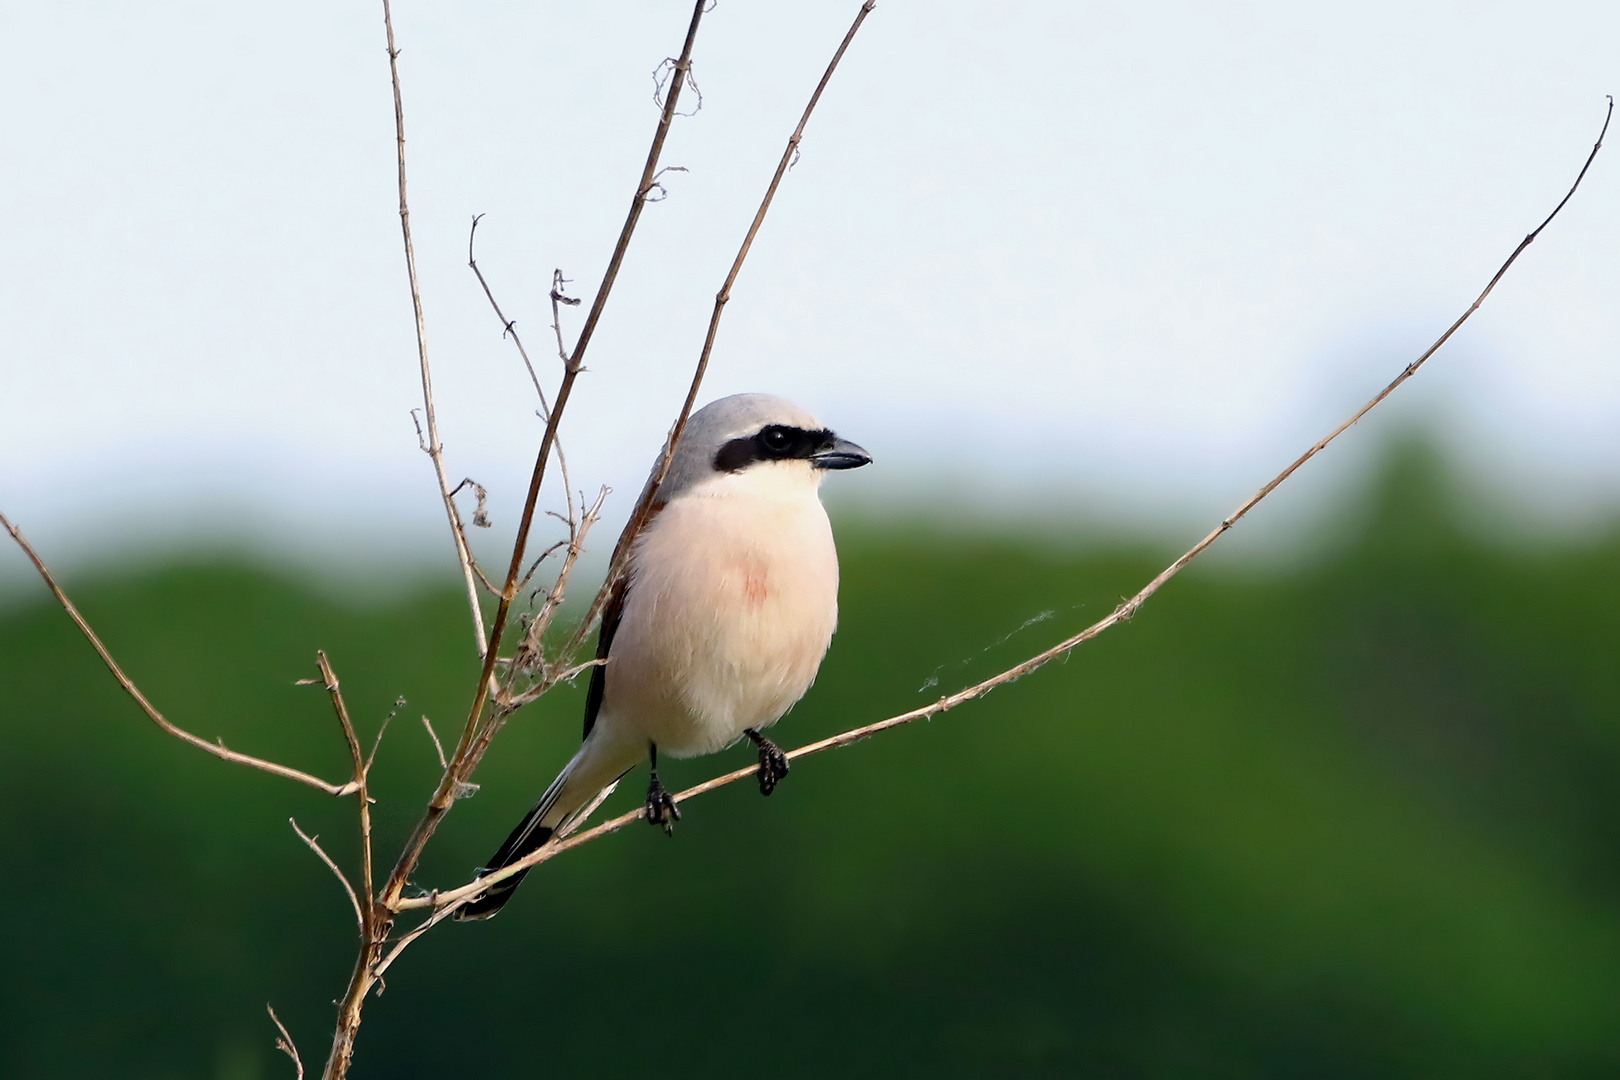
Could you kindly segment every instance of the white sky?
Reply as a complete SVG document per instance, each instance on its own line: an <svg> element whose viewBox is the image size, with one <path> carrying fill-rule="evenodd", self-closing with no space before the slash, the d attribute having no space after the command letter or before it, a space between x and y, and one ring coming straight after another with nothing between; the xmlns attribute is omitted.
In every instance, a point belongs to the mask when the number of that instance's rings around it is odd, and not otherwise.
<svg viewBox="0 0 1620 1080"><path fill-rule="evenodd" d="M761 389L798 399L877 456L877 466L833 481L877 512L953 489L984 505L1120 519L1217 517L1415 356L1459 311L1571 182L1620 83L1620 4L949 3L881 0L824 99L730 304L704 397ZM10 5L0 11L0 507L56 549L115 551L137 539L268 530L294 544L380 542L402 551L444 545L429 470L407 416L420 395L395 208L393 130L379 4L200 4ZM415 235L449 467L492 488L497 525L510 526L538 437L525 378L465 264L468 219L481 211L480 264L554 380L544 295L555 266L588 298L611 250L656 119L650 71L680 47L686 3L400 4L395 13L402 57ZM694 56L703 110L677 122L665 152L670 198L647 210L573 404L566 436L576 483L634 493L685 387L716 291L783 143L856 4L722 2L705 19ZM1601 155L1582 191L1471 324L1382 416L1278 501L1305 508L1404 423L1437 423L1478 473L1563 514L1614 504L1620 478L1620 159Z"/></svg>

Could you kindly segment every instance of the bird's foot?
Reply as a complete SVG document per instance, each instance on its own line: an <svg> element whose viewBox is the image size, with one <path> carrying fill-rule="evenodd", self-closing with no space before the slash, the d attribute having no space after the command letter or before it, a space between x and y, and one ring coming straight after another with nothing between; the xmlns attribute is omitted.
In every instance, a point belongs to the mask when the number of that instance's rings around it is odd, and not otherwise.
<svg viewBox="0 0 1620 1080"><path fill-rule="evenodd" d="M653 774L648 788L646 802L646 818L655 827L662 827L667 835L672 835L674 823L680 820L681 814L671 794L663 787L656 774Z"/></svg>
<svg viewBox="0 0 1620 1080"><path fill-rule="evenodd" d="M750 728L746 733L758 748L759 765L756 774L762 795L769 796L777 785L790 771L790 763L785 753L773 742Z"/></svg>

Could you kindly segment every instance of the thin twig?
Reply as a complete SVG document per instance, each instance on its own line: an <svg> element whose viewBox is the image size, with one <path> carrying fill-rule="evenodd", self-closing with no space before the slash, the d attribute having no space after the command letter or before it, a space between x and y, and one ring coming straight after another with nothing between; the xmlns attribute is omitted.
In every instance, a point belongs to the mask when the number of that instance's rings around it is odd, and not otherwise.
<svg viewBox="0 0 1620 1080"><path fill-rule="evenodd" d="M588 509L576 528L571 528L571 538L553 586L531 624L524 644L539 655L543 637L564 599L566 584L570 574L584 550L584 545L591 528L598 521L609 490L603 486L592 506ZM573 655L564 651L563 660Z"/></svg>
<svg viewBox="0 0 1620 1080"><path fill-rule="evenodd" d="M395 700L395 708L387 714L380 725L373 742L373 746L367 756L364 771L369 777L369 772L374 762L382 740L387 728L400 709L407 704L406 698L400 697Z"/></svg>
<svg viewBox="0 0 1620 1080"><path fill-rule="evenodd" d="M122 669L56 580L42 559L16 526L0 512L0 523L28 557L53 595L92 646L123 689L163 731L223 760L251 767L302 783L334 796L345 796L359 791L356 783L334 784L301 770L227 749L222 741L210 742L173 724L151 703Z"/></svg>
<svg viewBox="0 0 1620 1080"><path fill-rule="evenodd" d="M503 327L503 337L510 336L530 377L540 403L540 416L543 422L550 423L551 409L534 367L517 331L515 320L507 319L474 257L474 243L477 227L483 214L473 217L469 232L468 253L468 265L475 275L493 310ZM556 451L568 506L568 516L571 521L574 516L572 486L565 453L560 438L556 443ZM552 298L554 317L554 327L561 324L555 315L557 305L556 280L560 275L560 271L555 271ZM490 591L499 593L492 585ZM567 365L567 358L564 354L565 369Z"/></svg>
<svg viewBox="0 0 1620 1080"><path fill-rule="evenodd" d="M688 391L678 416L665 441L657 468L639 498L615 547L604 582L569 644L568 653L576 652L599 616L614 588L627 570L630 552L636 538L650 519L659 489L667 475L675 447L689 418L706 372L723 312L731 291L783 178L796 155L807 123L850 43L875 4L875 0L865 0L822 75L788 141L778 165L715 301L704 342Z"/></svg>
<svg viewBox="0 0 1620 1080"><path fill-rule="evenodd" d="M484 214L473 216L469 232L468 251L468 265L475 275L503 328L503 336L510 336L514 342L541 404L543 415L549 417L550 407L536 371L516 330L516 322L506 317L476 261L474 253L474 242L478 225Z"/></svg>
<svg viewBox="0 0 1620 1080"><path fill-rule="evenodd" d="M468 755L468 760L474 762L480 759L511 713L522 705L534 700L560 680L544 656L543 637L555 612L560 608L570 574L581 554L590 528L597 521L609 489L603 487L593 505L576 528L571 524L571 539L553 584L540 610L531 621L507 674L506 684L501 688L496 707L476 738ZM533 658L541 669L541 679L516 699L511 695L517 679Z"/></svg>
<svg viewBox="0 0 1620 1080"><path fill-rule="evenodd" d="M565 366L572 362L564 343L561 326L560 305L577 307L582 301L578 298L567 296L565 286L572 280L563 278L561 268L554 268L553 281L549 296L551 301L553 318L552 327L556 340L559 357Z"/></svg>
<svg viewBox="0 0 1620 1080"><path fill-rule="evenodd" d="M379 979L405 949L434 926L441 922L476 894L458 895L455 901L439 906L443 896L436 891L426 896L403 901L399 908L434 908L429 916L392 944L374 968L374 973ZM595 795L571 820L558 837L565 837L581 826L615 791L619 782L615 780Z"/></svg>
<svg viewBox="0 0 1620 1080"><path fill-rule="evenodd" d="M319 669L351 754L353 770L353 782L358 785L358 814L361 851L362 891L365 902L363 907L362 936L369 940L373 935L374 908L372 839L367 761L362 755L362 750L336 675L325 652L318 649L316 656Z"/></svg>
<svg viewBox="0 0 1620 1080"><path fill-rule="evenodd" d="M1480 306L1511 266L1572 197L1601 147L1614 108L1611 97L1602 130L1572 187L1549 216L1520 242L1468 309L1415 361L1350 417L1284 469L1189 550L1101 620L1012 667L928 705L824 738L787 752L789 761L846 746L888 729L941 714L1030 673L1133 616L1150 597L1312 457L1380 403L1422 366ZM643 806L569 838L554 840L522 859L456 889L439 891L432 898L414 898L396 905L396 910L434 905L434 919L440 919L492 886L576 847L613 832L646 815ZM757 774L757 768L750 766L720 775L673 795L676 804Z"/></svg>
<svg viewBox="0 0 1620 1080"><path fill-rule="evenodd" d="M323 686L329 694L346 743L350 749L356 782L364 776L364 760L356 732L341 692L340 684L323 649L316 652L317 663L321 673Z"/></svg>
<svg viewBox="0 0 1620 1080"><path fill-rule="evenodd" d="M288 818L289 822L296 833L338 879L350 901L357 921L357 928L363 937L366 932L366 920L357 893L345 875L335 862L318 843L318 837L304 833L294 818Z"/></svg>
<svg viewBox="0 0 1620 1080"><path fill-rule="evenodd" d="M519 592L527 588L534 575L545 560L558 551L569 547L571 541L564 539L555 542L546 548L536 559L525 573L519 584Z"/></svg>
<svg viewBox="0 0 1620 1080"><path fill-rule="evenodd" d="M423 714L422 722L433 743L442 769L448 769L448 763L446 759L443 747L428 717Z"/></svg>
<svg viewBox="0 0 1620 1080"><path fill-rule="evenodd" d="M428 433L428 447L462 569L480 657L485 661L484 684L489 682L488 669L497 647L486 633L472 569L471 556L443 464L442 448L437 433L422 310L409 224L403 110L396 43L389 0L382 0L397 144L399 211L415 320ZM372 882L368 823L362 827L367 836L366 871L366 904L364 908L362 938L347 987L337 1003L337 1020L329 1053L322 1072L323 1080L342 1080L348 1073L367 995L376 981L372 970L378 960L382 942L392 928L392 916L386 904L378 905ZM440 789L451 779L448 768L441 782ZM362 798L363 813L368 814L366 799Z"/></svg>
<svg viewBox="0 0 1620 1080"><path fill-rule="evenodd" d="M392 941L391 946L378 960L371 970L372 976L380 979L390 966L409 945L453 913L454 909L467 901L463 899L452 907L435 908L429 916L399 938ZM432 907L436 894L399 902L398 907Z"/></svg>
<svg viewBox="0 0 1620 1080"><path fill-rule="evenodd" d="M409 285L412 301L427 433L425 449L431 459L463 575L479 656L483 657L489 648L475 580L472 557L458 509L455 505L443 460L443 447L438 434L424 319L409 218L403 109L397 62L399 51L394 47L389 0L383 0L388 38L388 48L396 131L398 205Z"/></svg>
<svg viewBox="0 0 1620 1080"><path fill-rule="evenodd" d="M279 1034L275 1042L275 1047L288 1055L294 1064L296 1072L296 1080L304 1080L304 1067L294 1042L287 1029L276 1014L272 1006L267 1003L266 1007L270 1017L278 1029Z"/></svg>
<svg viewBox="0 0 1620 1080"><path fill-rule="evenodd" d="M430 915L410 931L395 942L379 962L375 970L379 977L408 946L434 926L453 913L456 908L471 898L471 894L457 898L458 902L441 905L442 895L436 892L426 896L403 901L401 908L421 908L430 907L435 909ZM619 783L615 780L595 795L570 821L558 835L565 838L581 826L615 791Z"/></svg>
<svg viewBox="0 0 1620 1080"><path fill-rule="evenodd" d="M592 668L605 665L607 661L603 658L594 658L558 670L550 671L543 682L510 698L510 707L513 711L537 700L556 685L571 681Z"/></svg>

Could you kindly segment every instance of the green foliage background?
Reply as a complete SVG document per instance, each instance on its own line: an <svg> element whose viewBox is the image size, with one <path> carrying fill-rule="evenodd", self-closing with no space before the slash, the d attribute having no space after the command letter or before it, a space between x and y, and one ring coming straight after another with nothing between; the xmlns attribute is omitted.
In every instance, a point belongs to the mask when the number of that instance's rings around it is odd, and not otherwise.
<svg viewBox="0 0 1620 1080"><path fill-rule="evenodd" d="M691 803L673 841L640 827L547 864L497 921L438 930L395 967L362 1032L355 1076L613 1076L1600 1077L1620 1072L1620 538L1541 552L1482 546L1451 523L1437 476L1410 462L1385 479L1356 543L1307 567L1265 574L1195 571L1174 582L1132 622L978 704L800 765L769 801L744 784ZM352 959L352 921L336 885L286 826L291 813L344 860L355 850L345 803L207 758L156 731L122 695L59 611L42 601L0 612L0 855L9 907L0 938L0 1075L20 1077L286 1077L262 1005L272 1000L313 1063L324 1057L331 1010ZM222 559L86 583L80 603L137 680L178 722L240 748L339 776L346 760L322 692L292 685L327 648L366 731L407 697L377 766L383 851L404 835L437 770L418 715L449 731L476 676L453 588L363 608L254 567ZM1155 549L1060 554L1042 546L843 527L843 624L817 686L778 730L792 744L905 708L994 670L1101 615L1163 565ZM417 880L431 886L462 882L546 784L577 740L581 693L559 693L519 719L496 746L477 796L458 805ZM717 760L669 764L675 786L749 760L742 747Z"/></svg>

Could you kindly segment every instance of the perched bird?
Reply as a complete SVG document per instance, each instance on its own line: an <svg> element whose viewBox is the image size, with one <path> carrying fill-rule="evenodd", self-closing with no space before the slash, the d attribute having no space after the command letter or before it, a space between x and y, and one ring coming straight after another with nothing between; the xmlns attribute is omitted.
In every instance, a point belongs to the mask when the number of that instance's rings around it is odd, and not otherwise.
<svg viewBox="0 0 1620 1080"><path fill-rule="evenodd" d="M862 448L837 436L800 408L769 394L743 394L719 399L693 414L678 441L651 517L632 547L628 572L604 611L596 655L607 662L594 668L587 696L582 747L486 865L483 875L505 867L539 848L645 756L652 772L646 800L648 821L671 832L680 811L657 777L658 754L682 758L713 753L748 737L759 749L759 789L768 796L789 768L788 759L764 734L810 687L836 627L838 568L831 528L817 492L826 470L860 468L872 459ZM501 882L456 912L457 919L484 919L496 914L519 885L521 874Z"/></svg>

